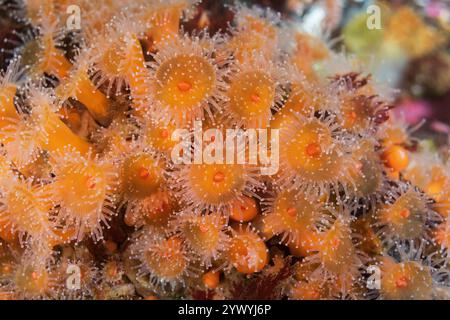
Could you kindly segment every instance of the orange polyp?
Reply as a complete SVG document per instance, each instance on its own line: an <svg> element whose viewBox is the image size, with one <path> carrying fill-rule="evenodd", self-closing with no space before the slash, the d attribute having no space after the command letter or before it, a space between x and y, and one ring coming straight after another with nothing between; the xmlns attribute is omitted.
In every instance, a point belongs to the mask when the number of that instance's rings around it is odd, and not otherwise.
<svg viewBox="0 0 450 320"><path fill-rule="evenodd" d="M225 180L225 176L224 173L220 172L219 172L215 173L215 174L213 178L213 181L219 183Z"/></svg>
<svg viewBox="0 0 450 320"><path fill-rule="evenodd" d="M17 264L11 276L13 277L15 291L22 296L22 299L42 299L49 298L56 288L57 284L50 271L42 265L35 264L31 261L22 261Z"/></svg>
<svg viewBox="0 0 450 320"><path fill-rule="evenodd" d="M316 199L306 199L305 196L294 191L289 191L285 190L277 193L272 200L267 203L267 207L262 220L262 233L268 238L281 234L283 242L290 244L294 243L299 246L298 240L307 241L310 235L314 235L316 228L316 222L322 218L323 214L323 208Z"/></svg>
<svg viewBox="0 0 450 320"><path fill-rule="evenodd" d="M180 170L178 175L181 180L184 187L187 192L182 196L182 202L186 202L191 203L197 209L207 208L214 210L228 206L236 199L240 197L244 191L248 189L247 182L247 170L243 165L235 164L192 164Z"/></svg>
<svg viewBox="0 0 450 320"><path fill-rule="evenodd" d="M8 192L3 195L1 201L4 205L0 210L0 219L5 226L14 234L16 230L21 237L26 234L40 240L53 235L51 229L52 225L49 214L53 204L48 200L48 194L43 187L32 186L26 181L17 180L14 178L8 182L9 186Z"/></svg>
<svg viewBox="0 0 450 320"><path fill-rule="evenodd" d="M125 160L122 167L122 180L127 197L142 199L157 191L160 187L163 179L162 174L163 167L161 163L158 162L151 156L142 152L142 154L137 154L130 157Z"/></svg>
<svg viewBox="0 0 450 320"><path fill-rule="evenodd" d="M319 144L315 143L311 143L306 146L306 154L311 157L315 157L320 155L321 153L321 149Z"/></svg>
<svg viewBox="0 0 450 320"><path fill-rule="evenodd" d="M326 100L322 93L315 87L310 87L303 83L294 83L292 91L290 95L287 100L283 109L301 114L307 116L314 112L318 111L326 104Z"/></svg>
<svg viewBox="0 0 450 320"><path fill-rule="evenodd" d="M192 87L189 83L185 82L179 82L177 86L180 91L185 92L189 91Z"/></svg>
<svg viewBox="0 0 450 320"><path fill-rule="evenodd" d="M319 246L319 254L320 260L325 270L336 276L344 276L348 275L349 267L353 265L356 253L355 247L352 241L351 230L346 220L342 218L338 218L330 229L326 231Z"/></svg>
<svg viewBox="0 0 450 320"><path fill-rule="evenodd" d="M154 149L159 152L163 154L170 154L177 142L171 140L171 135L177 128L176 126L171 124L165 125L157 123L149 123L143 134L145 142ZM180 152L183 150L181 148Z"/></svg>
<svg viewBox="0 0 450 320"><path fill-rule="evenodd" d="M241 224L231 239L228 255L229 260L232 266L236 268L238 272L249 274L261 271L268 262L268 257L267 248L263 240L255 233L250 230L245 230Z"/></svg>
<svg viewBox="0 0 450 320"><path fill-rule="evenodd" d="M256 202L253 198L247 197L243 197L243 199L237 199L232 203L230 217L233 220L239 222L247 222L252 220L258 215L258 211L257 207Z"/></svg>
<svg viewBox="0 0 450 320"><path fill-rule="evenodd" d="M183 10L187 8L187 1L183 2L179 1L181 2L177 4L159 4L154 7L150 7L149 11L144 13L142 19L146 22L150 22L150 27L147 31L147 37L153 41L154 46L157 46L163 42L167 41L169 38L174 37L178 34L180 22L182 15Z"/></svg>
<svg viewBox="0 0 450 320"><path fill-rule="evenodd" d="M199 260L200 264L208 267L212 265L213 260L217 259L219 255L226 247L228 238L224 232L225 224L223 221L223 216L219 213L212 213L207 215L199 216L195 214L189 213L178 218L176 228L184 242Z"/></svg>
<svg viewBox="0 0 450 320"><path fill-rule="evenodd" d="M346 173L352 164L352 159L348 156L339 156L339 153L345 150L345 146L343 145L333 136L329 125L315 118L309 119L294 119L290 128L291 132L287 131L281 134L280 148L280 158L282 166L280 171L284 171L295 180L293 182L297 187L309 190L307 196L313 196L317 193L325 194L330 186L343 181L351 180L351 177ZM287 180L283 179L276 182L279 184L285 184ZM294 126L299 125L299 129L293 130Z"/></svg>

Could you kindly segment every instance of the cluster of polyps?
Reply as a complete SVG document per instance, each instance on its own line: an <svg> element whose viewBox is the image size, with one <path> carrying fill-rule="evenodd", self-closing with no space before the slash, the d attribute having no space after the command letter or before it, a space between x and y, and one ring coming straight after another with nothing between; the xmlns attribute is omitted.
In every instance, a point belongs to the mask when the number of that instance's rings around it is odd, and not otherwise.
<svg viewBox="0 0 450 320"><path fill-rule="evenodd" d="M381 287L376 292L381 298L436 298L448 293L449 200L450 180L447 161L438 154L412 152L411 130L390 116L390 108L369 77L352 71L334 74L332 65L342 61L343 55L335 55L321 39L297 31L272 11L236 5L231 9L235 17L226 33L209 34L203 27L215 17L203 18L197 29L186 32L181 25L187 19L192 19L199 9L197 1L183 0L134 2L111 0L96 7L86 0L75 1L82 13L82 29L77 32L65 30L66 1L49 0L44 2L27 1L25 5L12 5L14 16L34 30L21 37L13 56L0 81L0 298L118 298L190 297L195 290L209 290L217 297L232 298L233 286L271 276L289 262L296 271L277 285L291 298L312 299L374 297L367 291L365 270L373 263L379 266ZM179 128L195 143L195 125L200 120L206 129L217 128L214 134L203 134L198 146L177 151L180 157L196 156L195 147L208 149L214 160L220 151L214 148L225 130L278 129L280 145L269 144L257 135L257 147L266 150L268 158L279 152L280 165L275 175L261 175L257 168L262 163L217 161L185 164L173 161L173 152L179 142L172 139ZM79 289L68 288L66 270L79 270ZM240 151L247 160L251 145ZM419 255L404 254L405 247Z"/></svg>

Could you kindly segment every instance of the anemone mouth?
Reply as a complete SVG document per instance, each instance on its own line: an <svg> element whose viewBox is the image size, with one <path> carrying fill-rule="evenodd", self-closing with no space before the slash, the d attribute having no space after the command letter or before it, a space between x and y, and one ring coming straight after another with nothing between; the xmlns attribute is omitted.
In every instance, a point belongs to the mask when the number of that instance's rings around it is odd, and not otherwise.
<svg viewBox="0 0 450 320"><path fill-rule="evenodd" d="M131 199L142 199L156 192L161 189L163 180L163 164L155 159L151 154L143 153L137 153L125 159L122 165L121 171L121 178L125 194L125 196Z"/></svg>
<svg viewBox="0 0 450 320"><path fill-rule="evenodd" d="M166 124L159 122L147 122L143 130L143 140L154 150L164 157L169 156L171 152L177 143L176 141L172 141L171 137L175 130L178 129L175 125L170 123Z"/></svg>
<svg viewBox="0 0 450 320"><path fill-rule="evenodd" d="M18 231L22 236L26 235L37 241L45 241L54 237L53 228L56 224L51 219L48 213L54 207L48 197L49 195L41 188L34 186L27 182L15 181L15 178L11 183L9 192L4 194L2 200L3 204L0 208L0 220L5 227L9 228L13 231Z"/></svg>
<svg viewBox="0 0 450 320"><path fill-rule="evenodd" d="M30 265L28 265L19 268L16 272L14 281L17 291L26 294L27 297L32 297L36 298L49 297L54 290L55 289L56 281L50 274L49 270L44 269L42 270L37 269Z"/></svg>
<svg viewBox="0 0 450 320"><path fill-rule="evenodd" d="M233 36L227 44L234 53L235 58L239 61L243 61L254 52L262 52L265 57L269 59L274 59L279 52L277 45L281 44L281 36L278 27L282 24L279 16L268 10L264 10L256 6L250 8L240 4L236 4L232 9L235 14L235 26L232 30Z"/></svg>
<svg viewBox="0 0 450 320"><path fill-rule="evenodd" d="M360 271L367 259L364 253L357 248L357 235L355 235L350 227L350 223L351 219L346 207L341 207L345 212L339 212L334 222L324 231L316 248L316 253L307 257L305 262L314 269L309 277L309 280L317 280L323 278L332 279L338 283L337 287L340 287L340 294L346 295L351 293L353 284L361 277Z"/></svg>

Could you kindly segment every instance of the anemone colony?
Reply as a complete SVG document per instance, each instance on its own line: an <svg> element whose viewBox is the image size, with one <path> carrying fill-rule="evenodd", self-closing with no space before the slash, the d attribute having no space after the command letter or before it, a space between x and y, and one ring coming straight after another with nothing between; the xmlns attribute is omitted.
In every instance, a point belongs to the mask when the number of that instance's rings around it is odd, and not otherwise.
<svg viewBox="0 0 450 320"><path fill-rule="evenodd" d="M69 1L80 8L81 30L67 30L67 0L4 2L13 18L28 26L28 32L18 32L7 67L0 80L0 297L6 299L154 299L158 298L215 299L335 299L449 299L450 185L448 154L427 151L400 120L392 116L390 94L361 69L353 71L354 61L332 51L326 41L297 30L270 10L236 4L231 7L234 16L227 29L211 34L206 28L214 18L204 14L193 29L184 28L197 12L198 0L149 1L108 0L101 3L85 0ZM172 133L176 128L192 128L193 120L203 120L206 127L275 128L280 130L280 169L274 176L260 176L251 165L200 164L176 165L171 161ZM80 285L76 288L66 285L74 266L79 269ZM367 285L378 274L378 286Z"/></svg>

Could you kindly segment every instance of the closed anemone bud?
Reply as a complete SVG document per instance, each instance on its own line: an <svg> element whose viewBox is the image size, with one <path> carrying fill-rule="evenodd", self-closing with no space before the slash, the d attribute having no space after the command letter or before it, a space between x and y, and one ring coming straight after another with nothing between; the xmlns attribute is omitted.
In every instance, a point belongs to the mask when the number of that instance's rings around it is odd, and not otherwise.
<svg viewBox="0 0 450 320"><path fill-rule="evenodd" d="M258 214L259 210L255 199L245 196L241 198L243 199L238 199L234 200L231 206L231 211L230 218L237 222L248 222L254 219Z"/></svg>
<svg viewBox="0 0 450 320"><path fill-rule="evenodd" d="M407 167L409 163L408 151L403 147L398 145L393 145L384 151L382 158L383 159L386 166L394 171L401 171Z"/></svg>
<svg viewBox="0 0 450 320"><path fill-rule="evenodd" d="M0 211L0 220L2 229L8 229L13 232L18 231L22 238L29 236L35 241L43 242L55 236L52 229L55 224L50 215L50 211L53 207L52 198L47 188L33 184L31 180L25 181L11 175L9 178L3 177L3 183L7 181L9 188L2 192Z"/></svg>
<svg viewBox="0 0 450 320"><path fill-rule="evenodd" d="M220 273L217 271L212 270L207 272L202 276L202 280L206 288L211 289L216 289L219 284L220 280Z"/></svg>

